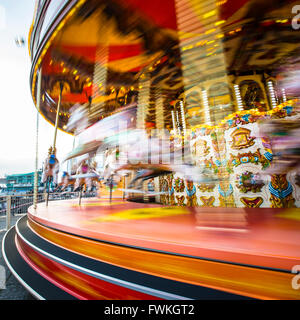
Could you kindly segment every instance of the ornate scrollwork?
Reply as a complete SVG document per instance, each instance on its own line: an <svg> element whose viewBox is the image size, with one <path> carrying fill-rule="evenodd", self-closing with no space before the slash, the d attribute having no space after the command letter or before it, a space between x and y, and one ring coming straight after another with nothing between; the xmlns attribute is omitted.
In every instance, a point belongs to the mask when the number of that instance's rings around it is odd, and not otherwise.
<svg viewBox="0 0 300 320"><path fill-rule="evenodd" d="M240 175L237 175L237 181L236 185L239 190L244 193L251 192L255 192L253 193L260 192L264 184L263 182L259 181L259 179L257 175L251 172L247 171L246 171Z"/></svg>
<svg viewBox="0 0 300 320"><path fill-rule="evenodd" d="M260 207L260 206L263 202L263 198L261 197L241 197L241 202L246 206L244 207L251 208L256 208Z"/></svg>
<svg viewBox="0 0 300 320"><path fill-rule="evenodd" d="M234 130L231 135L232 139L231 148L239 150L240 149L247 148L253 145L255 142L254 143L255 138L250 136L251 131L249 129L243 128L238 128Z"/></svg>

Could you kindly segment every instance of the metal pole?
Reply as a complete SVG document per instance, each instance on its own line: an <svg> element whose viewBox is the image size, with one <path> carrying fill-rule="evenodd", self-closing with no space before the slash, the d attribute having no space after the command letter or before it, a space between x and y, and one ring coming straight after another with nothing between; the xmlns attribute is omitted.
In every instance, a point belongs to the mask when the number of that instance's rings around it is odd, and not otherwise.
<svg viewBox="0 0 300 320"><path fill-rule="evenodd" d="M81 205L81 201L82 195L83 183L80 187L79 198L79 205Z"/></svg>
<svg viewBox="0 0 300 320"><path fill-rule="evenodd" d="M35 211L37 207L38 189L38 144L39 124L39 116L40 104L41 90L42 70L43 69L40 69L38 77L37 94L37 103L36 107L37 107L36 126L36 152L35 165L34 184L34 195L33 204Z"/></svg>
<svg viewBox="0 0 300 320"><path fill-rule="evenodd" d="M7 198L7 202L6 217L6 230L9 230L11 225L11 195L8 195Z"/></svg>
<svg viewBox="0 0 300 320"><path fill-rule="evenodd" d="M112 176L111 174L109 183L110 189L110 204L112 201L112 194L113 180L113 174Z"/></svg>
<svg viewBox="0 0 300 320"><path fill-rule="evenodd" d="M51 181L51 177L48 176L46 182L47 186L46 201L46 206L48 206L49 194L50 185Z"/></svg>
<svg viewBox="0 0 300 320"><path fill-rule="evenodd" d="M123 189L124 187L123 195L123 199L124 201L126 197L125 193L126 185L126 177L124 174L123 179L124 179L123 182Z"/></svg>
<svg viewBox="0 0 300 320"><path fill-rule="evenodd" d="M71 173L72 171L73 166L73 162L74 158L72 158L72 159L68 161L68 170L67 168L68 173ZM74 133L73 142L72 151L74 150L75 146L75 135Z"/></svg>
<svg viewBox="0 0 300 320"><path fill-rule="evenodd" d="M60 108L61 104L62 90L62 83L60 83L60 90L58 102L56 115L55 128L54 135L53 150L55 149L56 143L57 131L59 119Z"/></svg>

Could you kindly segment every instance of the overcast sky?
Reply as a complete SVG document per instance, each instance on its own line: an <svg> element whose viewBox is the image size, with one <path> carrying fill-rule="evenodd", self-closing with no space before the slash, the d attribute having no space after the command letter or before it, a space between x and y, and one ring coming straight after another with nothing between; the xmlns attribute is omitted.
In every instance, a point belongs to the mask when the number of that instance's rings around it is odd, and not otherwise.
<svg viewBox="0 0 300 320"><path fill-rule="evenodd" d="M25 173L34 171L35 167L36 112L30 92L29 77L31 65L28 50L28 32L32 20L35 2L34 0L0 0L0 36L1 42L0 47L0 96L0 177L6 174L15 173ZM39 149L39 163L40 167L47 154L47 150L53 142L54 132L54 127L49 124L40 116ZM73 137L58 130L57 143L57 156L60 161L66 153L72 149ZM26 42L24 47L17 47L14 39L18 36L23 36Z"/></svg>

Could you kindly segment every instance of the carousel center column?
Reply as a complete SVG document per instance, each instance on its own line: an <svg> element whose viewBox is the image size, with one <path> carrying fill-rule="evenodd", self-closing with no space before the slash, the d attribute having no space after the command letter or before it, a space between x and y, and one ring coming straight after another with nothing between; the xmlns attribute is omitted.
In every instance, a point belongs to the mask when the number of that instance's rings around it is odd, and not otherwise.
<svg viewBox="0 0 300 320"><path fill-rule="evenodd" d="M150 100L150 89L151 83L150 78L148 74L142 74L139 80L138 104L137 107L137 116L136 123L137 129L144 130L145 132L146 128L146 122L147 116ZM148 188L148 186L147 181L143 183L143 190L147 192ZM144 202L149 202L149 198L145 193L144 196Z"/></svg>
<svg viewBox="0 0 300 320"><path fill-rule="evenodd" d="M219 6L216 1L208 0L199 1L193 0L176 0L176 9L179 43L181 54L181 59L185 94L185 98L187 114L186 118L188 123L192 125L198 125L202 124L211 127L209 134L213 149L213 160L221 164L217 169L217 173L219 178L219 198L221 206L235 206L228 172L226 170L226 147L223 133L212 127L232 111L230 106L225 106L218 98L224 95L224 87L216 86L216 84L222 83L228 85L228 96L230 96L229 81L227 75L226 64L222 40L224 36L221 29L222 24L226 22L219 19ZM191 103L188 98L189 92L193 92L194 101ZM198 109L195 105L195 99L198 95ZM195 159L198 163L209 159ZM209 90L214 86L213 93ZM189 110L194 110L190 113L189 114Z"/></svg>

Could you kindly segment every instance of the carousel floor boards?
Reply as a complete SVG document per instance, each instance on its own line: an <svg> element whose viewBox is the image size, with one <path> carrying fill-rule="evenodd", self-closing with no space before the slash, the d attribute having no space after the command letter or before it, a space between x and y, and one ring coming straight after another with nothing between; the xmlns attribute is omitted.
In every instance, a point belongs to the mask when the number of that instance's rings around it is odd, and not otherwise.
<svg viewBox="0 0 300 320"><path fill-rule="evenodd" d="M292 288L292 280L295 275L291 273L293 266L300 264L300 224L298 209L283 210L265 209L230 209L170 207L160 205L129 202L116 198L110 203L108 199L94 199L82 199L80 206L77 200L50 201L48 207L40 203L36 211L31 206L27 216L23 217L5 236L2 248L4 257L8 266L19 281L34 295L39 299L178 299L300 299L299 291Z"/></svg>

